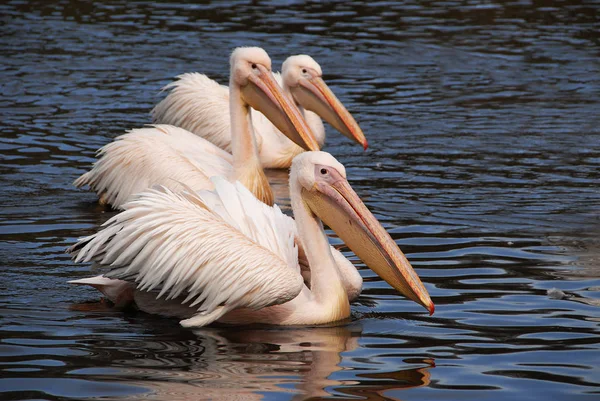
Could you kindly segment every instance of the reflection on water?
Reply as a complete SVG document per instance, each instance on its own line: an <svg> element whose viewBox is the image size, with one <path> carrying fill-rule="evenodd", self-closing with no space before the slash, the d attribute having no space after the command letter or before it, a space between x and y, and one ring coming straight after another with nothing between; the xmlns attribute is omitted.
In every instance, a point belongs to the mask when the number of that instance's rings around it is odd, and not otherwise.
<svg viewBox="0 0 600 401"><path fill-rule="evenodd" d="M148 398L190 399L200 396L212 399L261 399L266 392L297 394L306 397L327 396L326 387L344 385L344 381L330 378L332 374L340 370L341 353L354 351L358 346L359 326L352 327L250 330L239 332L228 329L221 330L207 329L194 331L194 349L190 349L189 343L161 343L149 345L153 352L142 361L136 360L122 361L125 368L120 374L149 378L139 384L153 390ZM161 355L178 354L176 359ZM166 364L170 365L169 371L163 370Z"/></svg>
<svg viewBox="0 0 600 401"><path fill-rule="evenodd" d="M584 0L488 2L484 1L322 2L229 2L225 3L32 1L12 0L0 5L4 17L2 31L0 175L3 193L0 202L0 399L79 399L89 397L141 399L298 399L327 397L373 399L595 399L600 391L600 310L600 190L600 76L599 53L600 5ZM326 148L346 165L350 182L414 264L437 306L433 317L400 296L357 260L331 232L331 241L357 265L366 284L362 295L352 306L352 322L338 327L281 329L257 328L183 330L176 321L110 308L91 290L66 286L66 280L88 276L87 267L72 264L63 250L80 236L91 233L113 214L97 205L95 195L74 189L70 183L93 163L95 150L126 130L150 123L149 110L163 97L157 91L181 72L200 71L226 83L228 51L243 44L266 47L276 66L290 54L308 53L322 65L325 79L361 125L371 144L367 153L330 129ZM286 172L271 171L276 190L286 194Z"/></svg>
<svg viewBox="0 0 600 401"><path fill-rule="evenodd" d="M360 341L363 329L360 321L337 327L269 328L241 329L225 328L206 328L190 331L181 329L176 320L167 320L143 314L125 314L115 311L101 303L82 303L71 308L70 321L64 323L66 313L56 313L43 309L38 313L27 310L14 310L5 317L3 327L10 332L14 318L29 327L27 336L4 337L2 353L5 358L18 357L16 362L5 361L7 376L0 381L9 395L46 393L55 396L77 397L73 389L49 390L50 382L32 379L39 375L76 386L77 391L86 392L86 385L103 394L128 396L134 399L163 399L176 400L206 398L215 399L261 399L265 393L286 393L300 398L325 396L338 392L380 398L384 390L416 387L429 384L430 376L428 368L436 366L431 358L410 358L393 366L379 367L375 373L370 361L360 356ZM348 360L352 362L355 378L349 379L340 374L348 367ZM99 333L98 326L112 325L119 328ZM53 340L39 338L46 335L52 336ZM41 327L45 324L61 328Z"/></svg>

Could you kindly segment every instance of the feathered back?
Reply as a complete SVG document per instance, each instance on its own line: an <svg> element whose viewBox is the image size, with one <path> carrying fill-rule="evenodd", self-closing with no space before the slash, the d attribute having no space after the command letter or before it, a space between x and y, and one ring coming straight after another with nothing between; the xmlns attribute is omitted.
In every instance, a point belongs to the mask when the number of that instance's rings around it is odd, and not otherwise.
<svg viewBox="0 0 600 401"><path fill-rule="evenodd" d="M222 178L213 179L215 191L175 193L164 187L152 188L124 206L125 211L115 216L104 224L105 228L92 236L82 239L67 251L75 257L75 261L93 261L113 269L104 276L137 282L137 290L160 290L157 297L175 298L184 297L183 303L198 307L198 314L180 323L185 326L201 326L211 323L233 309L245 307L259 309L272 305L284 303L296 297L304 285L299 271L297 251L294 241L296 231L294 222L276 207L270 207L259 201L241 184L233 184Z"/></svg>
<svg viewBox="0 0 600 401"><path fill-rule="evenodd" d="M298 268L298 251L294 243L293 239L297 234L296 223L292 218L284 214L277 205L269 206L259 200L243 185L239 182L233 184L226 181L223 177L216 176L211 178L215 191L201 191L197 194L203 201L207 207L232 226L257 243L278 255L290 266ZM292 238L292 243L288 242Z"/></svg>
<svg viewBox="0 0 600 401"><path fill-rule="evenodd" d="M153 122L172 125L183 128L197 135L202 137L228 152L231 152L231 143L229 101L229 92L228 87L219 84L205 75L198 73L187 73L178 76L177 80L165 86L162 91L170 90L169 94L159 103L155 106L151 112Z"/></svg>
<svg viewBox="0 0 600 401"><path fill-rule="evenodd" d="M183 189L182 183L196 190L211 187L210 176L229 174L233 171L231 155L207 141L194 135L184 129L169 125L156 125L152 127L134 129L101 148L98 153L98 160L90 171L84 174L74 182L74 186L81 187L87 185L113 207L119 208L136 194L154 185L163 185L175 191Z"/></svg>

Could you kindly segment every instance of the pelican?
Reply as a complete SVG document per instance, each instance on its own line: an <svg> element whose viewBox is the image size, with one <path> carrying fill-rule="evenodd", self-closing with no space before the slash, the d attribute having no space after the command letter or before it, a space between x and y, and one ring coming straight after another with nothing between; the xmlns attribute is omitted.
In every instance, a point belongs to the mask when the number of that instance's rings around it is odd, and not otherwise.
<svg viewBox="0 0 600 401"><path fill-rule="evenodd" d="M99 195L100 203L119 208L135 194L155 184L160 184L179 191L187 186L197 190L213 187L209 177L217 175L239 181L265 203L273 205L273 194L259 160L250 111L251 106L258 109L294 142L308 150L318 150L319 147L299 110L282 91L271 73L271 60L263 48L237 48L230 57L229 113L232 155L206 140L183 129L168 124L132 130L99 150L99 159L91 170L80 177L73 183L77 188L87 185Z"/></svg>
<svg viewBox="0 0 600 401"><path fill-rule="evenodd" d="M178 80L167 85L163 90L172 90L151 112L154 123L166 123L181 127L206 139L225 150L230 151L232 138L230 131L227 102L228 92L227 87L219 84L205 75L198 73L188 73L177 76ZM293 99L303 114L321 149L325 140L325 129L320 116L344 135L360 144L366 149L368 145L365 136L355 120L322 79L322 71L320 65L308 55L290 56L283 64L281 74L275 74L276 79L282 84L284 92ZM252 115L260 159L264 168L289 168L294 157L304 150L288 139L267 119L254 109Z"/></svg>
<svg viewBox="0 0 600 401"><path fill-rule="evenodd" d="M215 191L185 192L176 193L164 187L154 188L143 193L125 206L125 211L108 220L103 230L80 241L68 250L77 261L91 261L111 269L104 278L125 280L135 283L134 299L139 308L147 312L181 318L180 324L185 327L204 326L216 321L229 324L317 325L338 321L350 317L349 300L339 271L323 228L323 222L333 229L366 265L406 297L422 305L433 314L434 305L420 279L394 241L362 202L347 181L344 166L326 152L307 152L296 156L292 164L290 176L290 195L296 223L276 206L268 206L257 199L242 185L215 176ZM310 266L310 286L305 285L300 271L296 238L300 240Z"/></svg>

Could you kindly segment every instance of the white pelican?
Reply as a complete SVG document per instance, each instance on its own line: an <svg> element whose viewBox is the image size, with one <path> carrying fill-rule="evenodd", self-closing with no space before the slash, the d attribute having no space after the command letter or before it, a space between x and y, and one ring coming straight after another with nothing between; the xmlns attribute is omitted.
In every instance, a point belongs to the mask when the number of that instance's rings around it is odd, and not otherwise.
<svg viewBox="0 0 600 401"><path fill-rule="evenodd" d="M111 218L100 232L81 240L69 250L77 261L91 261L111 268L105 278L127 280L135 283L134 299L140 309L152 313L179 317L183 326L203 326L216 321L231 324L262 323L280 325L305 325L322 324L348 318L350 314L349 300L321 222L325 222L375 272L405 296L422 305L433 314L434 305L415 271L386 231L369 211L347 182L344 167L327 152L306 152L294 158L290 175L290 194L297 225L275 206L268 206L258 200L239 183L233 184L215 176L215 191L175 193L165 188L156 188L143 193L125 206L125 211ZM298 250L295 244L296 236L300 239L310 266L310 288L304 284L298 263Z"/></svg>
<svg viewBox="0 0 600 401"><path fill-rule="evenodd" d="M163 88L172 90L151 112L154 123L165 123L184 128L206 139L225 150L230 151L232 138L229 130L228 89L203 74L197 73L187 73L176 77L179 79ZM294 100L302 112L321 149L325 140L325 129L319 115L330 124L349 138L367 148L367 140L355 120L322 79L322 71L320 65L308 55L290 56L283 64L281 75L275 74L276 79L282 84L284 92ZM257 111L253 110L252 115L261 164L266 168L288 168L293 158L304 150L284 136L273 124Z"/></svg>
<svg viewBox="0 0 600 401"><path fill-rule="evenodd" d="M209 177L217 175L240 181L261 200L268 204L273 204L273 194L259 161L250 112L251 107L260 110L283 132L291 139L308 150L319 150L318 145L299 110L282 91L271 73L271 60L262 48L238 48L232 53L230 61L231 66L229 96L228 128L231 132L231 148L233 156L204 139L178 127L163 125L131 130L99 150L99 159L91 170L77 179L73 185L80 187L87 185L98 194L101 203L119 208L135 194L155 184L160 184L179 191L187 186L195 190L212 188Z"/></svg>

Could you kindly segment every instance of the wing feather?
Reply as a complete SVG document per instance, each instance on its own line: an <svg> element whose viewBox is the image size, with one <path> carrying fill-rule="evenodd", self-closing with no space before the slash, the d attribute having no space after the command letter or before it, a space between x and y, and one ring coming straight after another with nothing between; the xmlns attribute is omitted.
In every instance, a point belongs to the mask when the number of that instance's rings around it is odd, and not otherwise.
<svg viewBox="0 0 600 401"><path fill-rule="evenodd" d="M176 80L163 87L162 91L169 91L168 95L154 107L151 112L153 123L168 124L183 128L207 140L230 153L231 151L231 138L229 113L229 88L216 82L205 75L196 72L178 75ZM278 132L271 122L261 113L252 109L252 120L257 136L256 140L260 149L262 141L261 135L265 130ZM273 73L274 77L281 87L282 79L280 73Z"/></svg>
<svg viewBox="0 0 600 401"><path fill-rule="evenodd" d="M100 149L97 155L98 159L91 170L80 177L73 184L78 187L87 185L113 207L120 208L136 194L154 185L162 185L175 190L182 190L182 183L196 190L212 188L209 177L216 175L230 175L233 171L231 155L209 142L181 128L167 125L155 125L155 126L131 130Z"/></svg>
<svg viewBox="0 0 600 401"><path fill-rule="evenodd" d="M231 140L229 110L229 92L228 87L219 84L205 75L198 73L188 73L177 76L177 80L165 86L162 91L171 91L151 112L152 118L154 123L169 124L184 128L189 131L208 140L227 152L231 152Z"/></svg>
<svg viewBox="0 0 600 401"><path fill-rule="evenodd" d="M201 191L197 194L206 204L210 204L210 208L224 220L252 240L275 253L289 265L299 269L297 248L293 238L298 235L295 222L292 218L284 214L277 205L269 206L260 201L245 187L238 182L234 184L230 183L222 177L216 176L211 178L215 191Z"/></svg>
<svg viewBox="0 0 600 401"><path fill-rule="evenodd" d="M296 297L303 287L294 240L296 234L295 223L277 208L266 206L255 198L242 185L229 183L225 178L213 178L214 191L176 193L164 187L156 187L144 192L125 205L125 211L111 218L97 234L85 238L69 249L76 261L92 261L112 268L105 277L135 281L138 290L158 291L158 297L169 299L185 297L183 302L197 308L198 314L181 324L188 325L208 324L233 309L242 307L258 309L272 305L284 303Z"/></svg>

